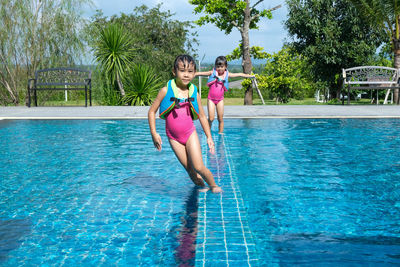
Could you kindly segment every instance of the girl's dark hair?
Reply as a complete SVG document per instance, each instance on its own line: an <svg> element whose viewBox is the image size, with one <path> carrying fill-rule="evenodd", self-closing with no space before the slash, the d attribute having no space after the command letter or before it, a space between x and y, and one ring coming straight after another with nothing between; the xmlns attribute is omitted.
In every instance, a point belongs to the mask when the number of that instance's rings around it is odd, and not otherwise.
<svg viewBox="0 0 400 267"><path fill-rule="evenodd" d="M224 56L218 56L215 61L215 67L222 65L228 66L226 57Z"/></svg>
<svg viewBox="0 0 400 267"><path fill-rule="evenodd" d="M192 56L186 55L180 55L176 57L174 64L174 71L176 72L179 66L179 62L182 62L185 68L191 64L195 65L194 66L195 72L196 70L196 65L195 61Z"/></svg>

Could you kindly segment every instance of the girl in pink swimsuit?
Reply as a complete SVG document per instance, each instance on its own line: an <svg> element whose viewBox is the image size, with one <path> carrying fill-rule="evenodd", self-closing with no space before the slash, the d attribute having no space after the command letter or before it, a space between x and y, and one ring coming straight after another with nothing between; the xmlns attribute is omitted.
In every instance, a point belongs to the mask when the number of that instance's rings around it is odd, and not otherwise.
<svg viewBox="0 0 400 267"><path fill-rule="evenodd" d="M194 125L193 120L190 113L190 107L189 102L185 101L185 99L180 99L181 101L180 108L175 108L167 115L166 120L166 135L171 139L175 140L181 144L186 146L187 141L192 134L196 129Z"/></svg>
<svg viewBox="0 0 400 267"><path fill-rule="evenodd" d="M229 89L228 78L239 77L249 78L253 78L255 75L251 75L242 73L234 73L228 72L227 67L228 66L227 62L226 57L222 56L218 56L215 61L215 67L213 70L204 72L196 72L195 76L209 76L209 82L206 84L209 88L209 93L207 102L208 114L208 118L210 129L215 117L215 110L217 110L217 116L219 124L219 133L222 134L223 133L224 125L223 117L224 111L224 93Z"/></svg>
<svg viewBox="0 0 400 267"><path fill-rule="evenodd" d="M222 77L226 77L225 78L221 80L221 78L216 75L216 70L214 69L209 80L211 81L207 83L208 88L209 86L209 90L208 99L210 100L217 106L220 101L224 99L224 93L229 89L225 87L229 84L228 83L225 79L228 75L229 75L227 70L223 71Z"/></svg>
<svg viewBox="0 0 400 267"><path fill-rule="evenodd" d="M162 118L166 119L166 132L170 145L176 156L187 172L194 183L199 186L205 186L204 180L213 193L219 193L223 190L216 184L213 176L209 169L206 168L203 162L200 143L192 117L192 109L193 105L189 102L197 101L198 111L198 117L207 138L207 142L212 154L215 150L208 122L201 104L201 100L199 95L193 96L189 96L189 88L194 77L195 77L196 67L194 59L190 56L186 55L180 55L175 60L173 72L175 79L176 89L174 86L174 97L171 97L171 102L175 101L172 110L163 111ZM148 112L148 121L154 145L160 151L162 147L162 139L156 130L155 117L157 111L162 103L170 99L163 101L166 96L170 94L169 83L168 86L161 89Z"/></svg>

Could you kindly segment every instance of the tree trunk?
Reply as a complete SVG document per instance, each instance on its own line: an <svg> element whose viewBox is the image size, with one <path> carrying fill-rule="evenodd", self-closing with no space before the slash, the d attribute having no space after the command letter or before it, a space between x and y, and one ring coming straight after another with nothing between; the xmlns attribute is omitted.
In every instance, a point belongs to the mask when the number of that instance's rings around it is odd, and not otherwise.
<svg viewBox="0 0 400 267"><path fill-rule="evenodd" d="M11 98L14 105L18 105L18 98L15 96L13 91L14 91L10 86L6 79L2 79L1 83L6 89L8 91L9 95Z"/></svg>
<svg viewBox="0 0 400 267"><path fill-rule="evenodd" d="M242 56L242 64L243 72L247 74L251 74L252 68L252 64L250 56L249 32L250 22L251 22L250 5L249 0L246 0L247 5L246 6L244 17L243 27L241 32L242 38L243 55ZM253 103L253 89L251 85L245 89L244 104L245 105L252 105Z"/></svg>
<svg viewBox="0 0 400 267"><path fill-rule="evenodd" d="M394 67L398 69L400 68L400 39L395 39L393 40L394 44ZM394 103L398 105L399 103L399 89L394 89Z"/></svg>
<svg viewBox="0 0 400 267"><path fill-rule="evenodd" d="M123 86L123 85L117 72L117 76L116 78L119 89L122 97L126 96L125 95L125 92Z"/></svg>
<svg viewBox="0 0 400 267"><path fill-rule="evenodd" d="M13 75L13 71L15 71L15 68L14 70L9 68L8 66L10 59L5 57L4 51L2 48L0 51L0 61L4 69L0 69L0 72L1 82L6 90L7 90L11 98L14 105L18 105L19 103L18 91L16 82L15 75Z"/></svg>

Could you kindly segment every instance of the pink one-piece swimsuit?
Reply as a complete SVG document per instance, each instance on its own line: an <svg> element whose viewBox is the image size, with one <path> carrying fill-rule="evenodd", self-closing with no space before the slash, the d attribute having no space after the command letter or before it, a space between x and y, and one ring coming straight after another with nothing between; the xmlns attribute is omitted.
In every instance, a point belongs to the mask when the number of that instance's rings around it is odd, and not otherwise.
<svg viewBox="0 0 400 267"><path fill-rule="evenodd" d="M166 133L168 137L178 142L183 145L186 145L187 141L196 128L195 127L190 112L190 106L189 102L184 102L180 104L180 109L174 108L166 117Z"/></svg>
<svg viewBox="0 0 400 267"><path fill-rule="evenodd" d="M223 82L218 78L215 79L215 80L207 84L209 86L209 90L208 99L210 100L216 105L222 100L224 99L224 94L226 90L226 89ZM223 75L225 78L226 73L225 71Z"/></svg>

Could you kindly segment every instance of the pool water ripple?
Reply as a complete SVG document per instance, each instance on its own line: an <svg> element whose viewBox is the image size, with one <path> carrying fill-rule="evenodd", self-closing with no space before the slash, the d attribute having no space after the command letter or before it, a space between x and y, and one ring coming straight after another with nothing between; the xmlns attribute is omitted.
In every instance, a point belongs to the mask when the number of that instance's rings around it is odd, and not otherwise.
<svg viewBox="0 0 400 267"><path fill-rule="evenodd" d="M179 237L182 226L181 220L186 216L185 206L187 197L192 194L192 185L174 158L170 149L166 145L162 153L156 152L153 148L145 121L115 121L115 123L102 123L102 121L20 121L7 124L0 128L1 144L1 165L8 167L0 169L0 237L0 266L17 266L29 263L33 265L96 265L147 266L151 265L174 266L179 262L175 249L180 245ZM8 232L13 235L4 235Z"/></svg>
<svg viewBox="0 0 400 267"><path fill-rule="evenodd" d="M247 210L250 226L259 251L261 265L277 264L282 265L304 264L313 265L346 265L399 264L400 245L398 241L400 216L399 210L395 205L399 198L400 189L395 186L400 177L397 168L400 140L396 133L400 127L400 120L317 120L325 123L316 123L312 120L278 120L249 120L246 124L246 135L242 130L243 122L235 120L229 121L225 136L229 136L227 145L231 148L233 164L247 167L237 168L236 176L244 178L238 180Z"/></svg>
<svg viewBox="0 0 400 267"><path fill-rule="evenodd" d="M205 138L201 135L204 160L224 190L223 194L199 193L175 158L163 133L163 152L158 152L153 147L146 120L77 120L9 121L0 125L0 266L40 265L95 266L174 266L181 265L214 266L243 266L310 265L315 266L400 265L400 139L399 135L400 121L396 119L226 119L225 124L225 135L219 135L212 129L217 152L214 156L207 152ZM160 133L165 130L158 119L157 124Z"/></svg>

